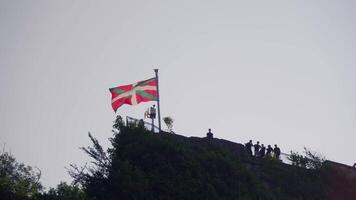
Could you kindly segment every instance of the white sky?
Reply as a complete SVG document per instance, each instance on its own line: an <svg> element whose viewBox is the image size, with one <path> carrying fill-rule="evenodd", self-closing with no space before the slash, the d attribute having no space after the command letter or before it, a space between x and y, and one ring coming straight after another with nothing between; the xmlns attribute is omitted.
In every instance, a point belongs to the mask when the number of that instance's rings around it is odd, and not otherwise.
<svg viewBox="0 0 356 200"><path fill-rule="evenodd" d="M171 116L175 120L174 129L177 133L188 136L204 136L209 127L217 137L245 144L250 139L266 144L278 144L284 153L293 150L302 151L304 146L324 154L328 159L351 165L355 162L356 118L356 55L356 1L235 1L165 1L89 1L85 0L69 1L38 1L0 0L0 143L20 161L41 168L45 186L55 186L60 180L71 181L65 169L71 163L83 164L89 159L78 147L91 145L86 132L91 131L105 146L109 145L107 138L112 136L111 127L115 115L111 108L109 88L154 77L153 68L160 68L161 116ZM142 118L144 110L153 103L145 103L135 107L125 106L119 109L119 114Z"/></svg>

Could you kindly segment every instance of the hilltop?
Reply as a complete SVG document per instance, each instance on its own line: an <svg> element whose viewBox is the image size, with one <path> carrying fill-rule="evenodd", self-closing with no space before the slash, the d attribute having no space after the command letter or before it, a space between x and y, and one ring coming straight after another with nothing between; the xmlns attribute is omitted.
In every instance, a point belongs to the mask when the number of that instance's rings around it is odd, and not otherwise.
<svg viewBox="0 0 356 200"><path fill-rule="evenodd" d="M113 199L117 198L124 199L324 199L327 186L326 169L312 170L289 165L275 160L260 158L252 158L247 155L242 144L231 142L226 140L190 137L166 133L153 133L143 128L122 126L118 134L112 139L113 147L110 151L111 163L106 174L104 169L99 170L102 174L98 173L87 177L83 184L88 196L98 199Z"/></svg>

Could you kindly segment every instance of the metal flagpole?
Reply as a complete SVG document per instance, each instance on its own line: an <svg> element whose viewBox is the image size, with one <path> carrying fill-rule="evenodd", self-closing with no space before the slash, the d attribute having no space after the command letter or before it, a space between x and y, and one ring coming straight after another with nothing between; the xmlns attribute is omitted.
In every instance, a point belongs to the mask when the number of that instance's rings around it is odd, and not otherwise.
<svg viewBox="0 0 356 200"><path fill-rule="evenodd" d="M161 124L160 109L160 104L159 89L159 84L158 73L158 69L154 69L157 82L157 104L158 116L158 120L159 132L161 132Z"/></svg>

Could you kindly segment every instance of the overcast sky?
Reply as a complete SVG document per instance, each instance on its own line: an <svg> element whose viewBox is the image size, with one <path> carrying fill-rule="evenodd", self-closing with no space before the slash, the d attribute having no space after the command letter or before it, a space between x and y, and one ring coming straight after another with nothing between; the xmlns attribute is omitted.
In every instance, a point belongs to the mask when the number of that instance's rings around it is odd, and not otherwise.
<svg viewBox="0 0 356 200"><path fill-rule="evenodd" d="M94 1L0 0L0 143L20 161L42 169L42 181L45 186L54 186L62 180L71 181L65 169L71 163L84 164L89 159L78 147L91 145L87 134L89 130L105 147L109 147L108 138L112 136L111 128L115 115L111 107L111 96L108 88L137 82L154 76L153 68L159 68L162 117L170 116L175 120L173 129L180 135L204 137L208 128L212 128L215 137L227 139L235 142L244 143L251 139L266 144L278 144L284 153L293 150L302 151L304 146L321 153L331 160L351 165L356 161L355 151L356 131L356 25L356 1L288 1L284 0L270 1L198 1L190 0L169 1L165 0L147 1ZM153 103L144 103L134 107L125 105L118 110L120 115L142 118L144 111Z"/></svg>

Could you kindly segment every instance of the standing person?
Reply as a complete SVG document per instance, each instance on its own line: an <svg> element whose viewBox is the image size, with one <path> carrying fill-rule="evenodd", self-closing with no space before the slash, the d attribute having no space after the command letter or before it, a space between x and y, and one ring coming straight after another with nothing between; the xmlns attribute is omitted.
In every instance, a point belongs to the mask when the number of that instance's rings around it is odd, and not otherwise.
<svg viewBox="0 0 356 200"><path fill-rule="evenodd" d="M252 155L252 144L253 146L252 141L251 139L249 142L245 144L245 148L247 152L251 157Z"/></svg>
<svg viewBox="0 0 356 200"><path fill-rule="evenodd" d="M275 144L274 147L274 153L275 159L276 157L279 161L280 157L281 151L279 147Z"/></svg>
<svg viewBox="0 0 356 200"><path fill-rule="evenodd" d="M266 149L263 143L261 146L260 152L259 150L259 155L261 158L265 157L266 151Z"/></svg>
<svg viewBox="0 0 356 200"><path fill-rule="evenodd" d="M259 141L256 141L258 142L254 145L254 149L255 155L257 157L261 146L259 145Z"/></svg>
<svg viewBox="0 0 356 200"><path fill-rule="evenodd" d="M145 129L145 125L143 119L140 119L138 123L138 128L143 129Z"/></svg>
<svg viewBox="0 0 356 200"><path fill-rule="evenodd" d="M267 149L266 156L269 157L271 157L273 152L273 149L270 144L269 146L268 144Z"/></svg>
<svg viewBox="0 0 356 200"><path fill-rule="evenodd" d="M213 139L213 133L212 133L210 128L209 127L208 132L206 135L207 138L212 139Z"/></svg>
<svg viewBox="0 0 356 200"><path fill-rule="evenodd" d="M149 114L151 119L155 119L156 117L156 109L154 104L151 108L150 106L150 110Z"/></svg>
<svg viewBox="0 0 356 200"><path fill-rule="evenodd" d="M154 124L154 120L156 117L156 109L154 104L153 106L151 106L149 110L150 110L149 114L149 118L151 118L151 124L152 122L151 126L152 125L151 131L154 132L154 126L155 128Z"/></svg>

